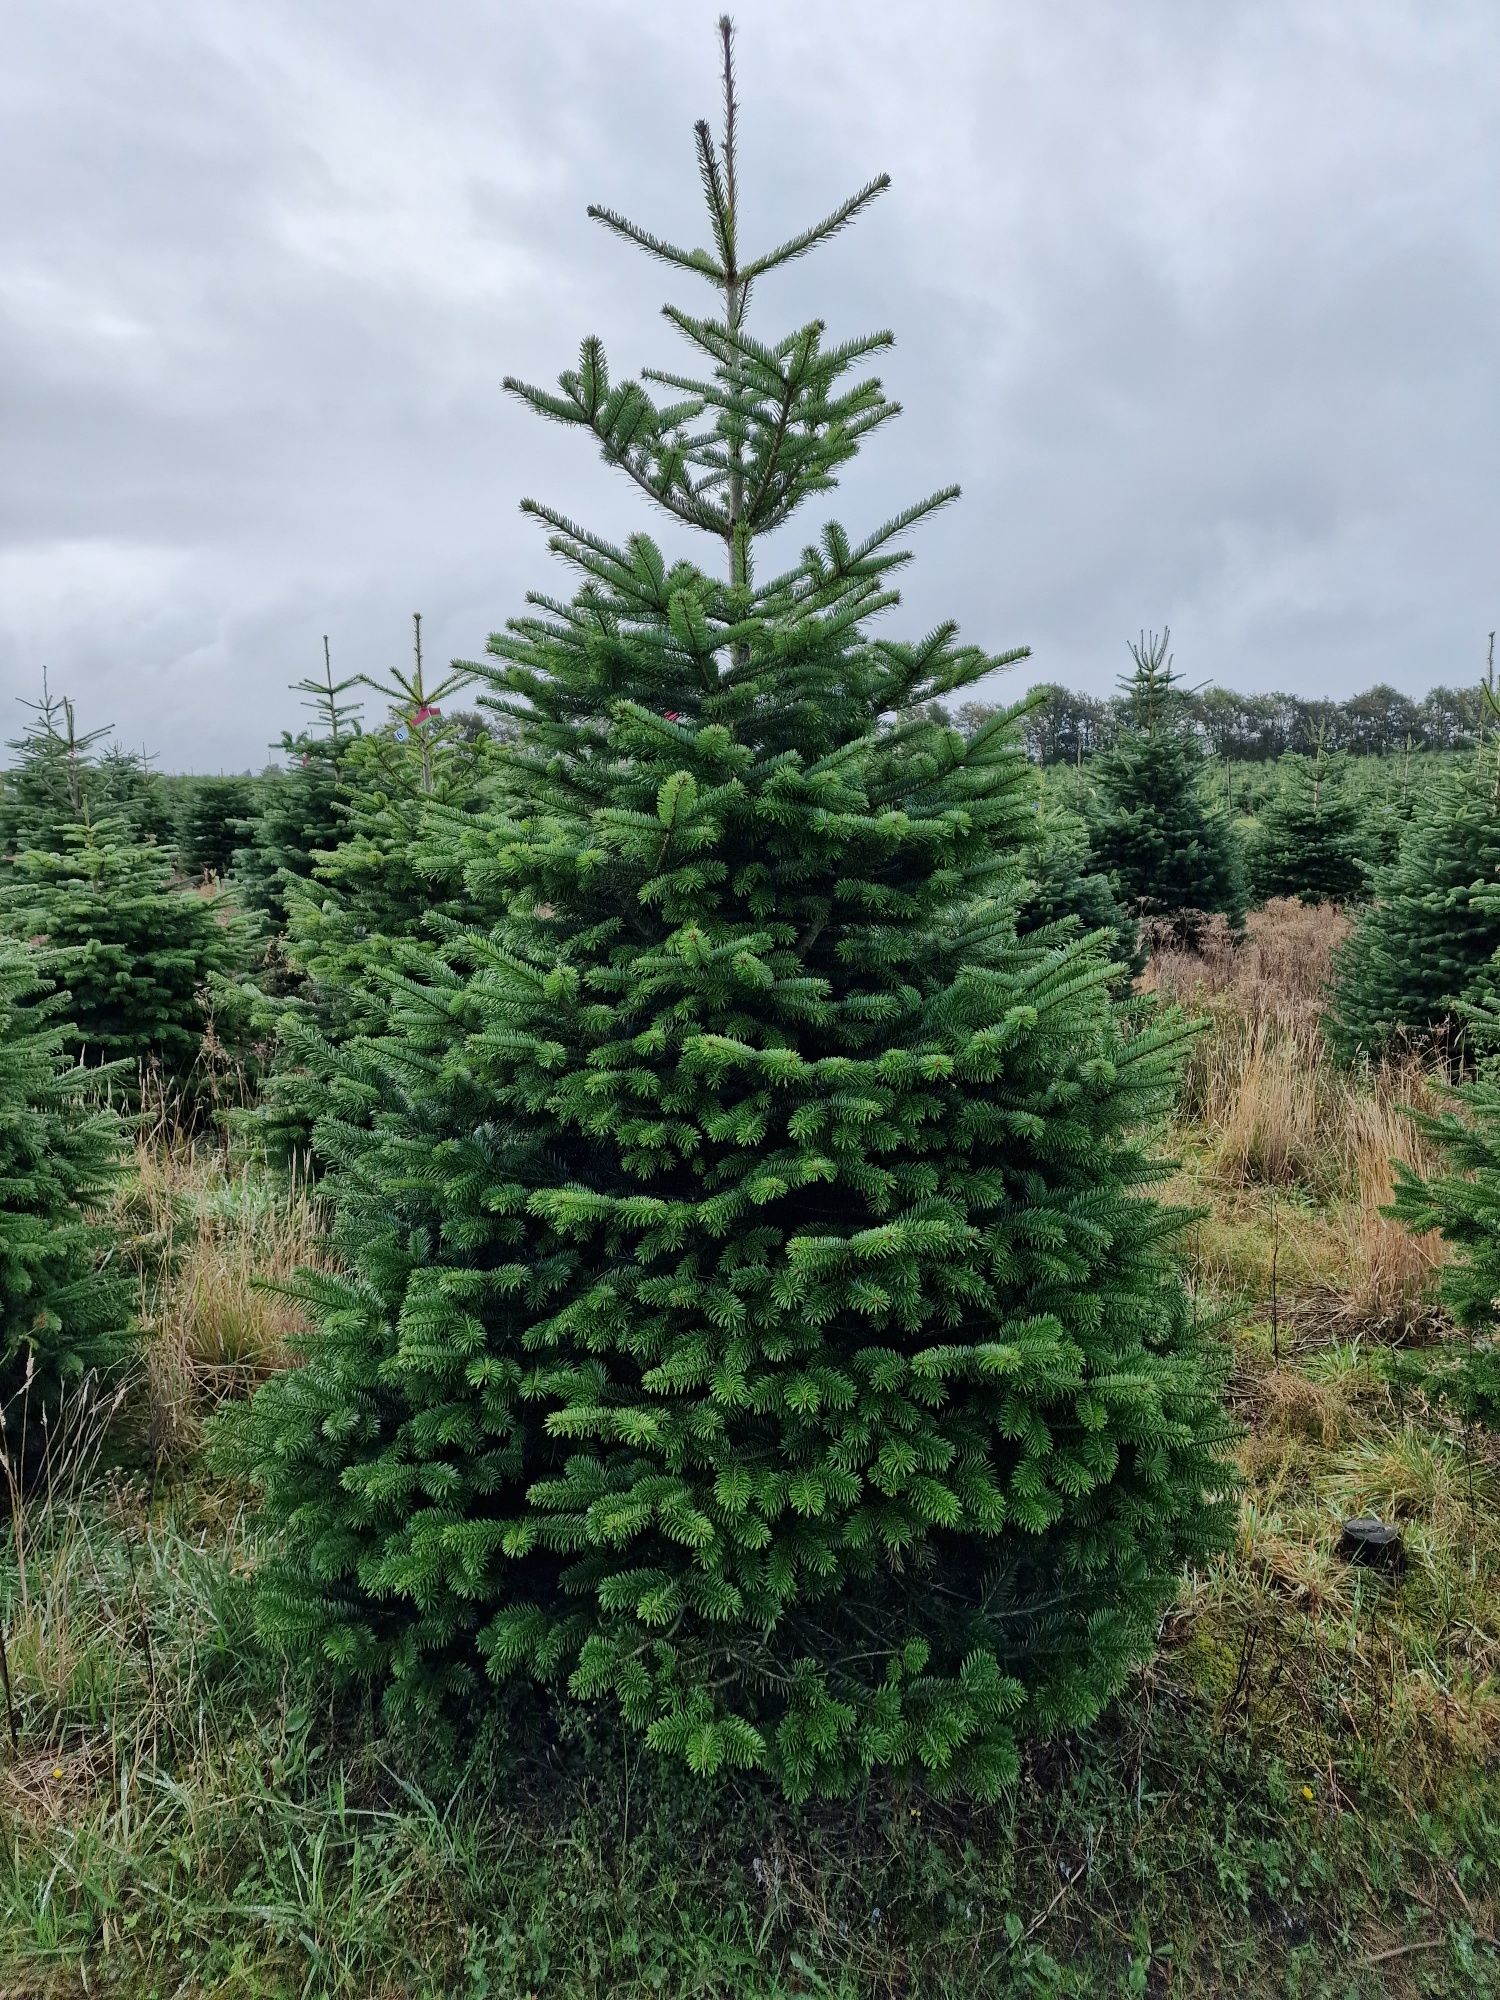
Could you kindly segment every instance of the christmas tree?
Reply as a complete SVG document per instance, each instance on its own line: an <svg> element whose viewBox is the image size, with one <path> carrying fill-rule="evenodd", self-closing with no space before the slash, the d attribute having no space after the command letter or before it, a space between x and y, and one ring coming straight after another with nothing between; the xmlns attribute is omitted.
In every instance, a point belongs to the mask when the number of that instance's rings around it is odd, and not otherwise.
<svg viewBox="0 0 1500 2000"><path fill-rule="evenodd" d="M1205 917L1219 911L1237 926L1244 917L1244 895L1236 832L1223 808L1207 796L1203 780L1203 754L1189 717L1169 652L1170 633L1144 635L1130 647L1134 670L1122 683L1127 723L1113 747L1096 760L1097 820L1094 832L1095 853L1128 910L1191 945L1200 935Z"/></svg>
<svg viewBox="0 0 1500 2000"><path fill-rule="evenodd" d="M234 852L232 865L236 900L241 907L264 918L273 934L285 931L288 886L309 876L315 854L336 846L344 827L339 809L340 773L345 754L359 735L358 704L343 699L360 679L352 675L336 682L332 674L329 641L324 637L324 677L305 679L293 685L317 720L314 729L283 733L279 746L286 761L283 775L263 781L255 814L238 826L245 844Z"/></svg>
<svg viewBox="0 0 1500 2000"><path fill-rule="evenodd" d="M0 854L13 856L28 847L60 851L65 844L64 829L82 820L96 796L98 775L92 749L111 734L109 727L78 733L72 700L52 693L44 670L41 699L21 702L33 717L22 734L7 745L16 755L15 764L5 775L0 795Z"/></svg>
<svg viewBox="0 0 1500 2000"><path fill-rule="evenodd" d="M3 1449L14 1472L35 1465L62 1392L86 1373L112 1374L128 1354L131 1286L115 1260L109 1233L89 1218L89 1207L108 1191L121 1166L123 1148L120 1121L94 1101L95 1076L76 1067L63 1053L66 994L49 996L34 954L13 941L0 939L0 1406Z"/></svg>
<svg viewBox="0 0 1500 2000"><path fill-rule="evenodd" d="M955 497L945 489L858 540L831 522L786 568L762 576L757 552L897 411L867 367L891 336L830 337L820 321L768 340L751 332L746 307L774 271L831 239L882 193L883 177L763 257L743 251L730 26L723 21L724 139L696 128L711 246L688 251L602 209L607 229L713 288L708 312L666 311L703 366L616 382L594 337L554 392L508 384L533 410L588 433L664 515L708 538L724 567L668 560L644 532L620 546L528 501L580 583L570 600L542 594L491 643L497 705L514 720L502 808L477 816L464 838L470 891L508 910L393 981L390 1029L348 1052L322 1128L345 1274L305 1282L318 1325L303 1366L268 1382L231 1432L236 1461L254 1466L284 1540L258 1581L262 1629L380 1691L392 1714L472 1712L492 1680L521 1674L614 1705L651 1746L705 1773L736 1763L772 1770L791 1794L846 1791L879 1766L988 1795L1016 1768L1019 1736L1087 1723L1146 1651L1178 1574L1226 1532L1217 1371L1166 1246L1178 1221L1154 1199L1149 1127L1170 1099L1182 1031L1165 1022L1127 1032L1109 1000L1110 960L1098 939L1027 945L1015 933L1033 790L1011 710L965 738L922 711L1003 664L942 626L911 643L869 629L895 602L901 537Z"/></svg>
<svg viewBox="0 0 1500 2000"><path fill-rule="evenodd" d="M322 992L325 1010L345 1009L337 1039L374 1024L384 1015L388 986L381 969L393 963L391 946L423 932L429 913L441 907L453 921L477 922L484 913L466 902L461 875L462 820L478 809L494 756L494 739L465 732L443 718L441 705L472 682L472 672L456 667L432 681L424 666L420 614L414 614L414 659L410 670L393 669L385 680L362 674L359 682L385 697L391 707L386 727L363 737L345 757L341 840L316 860L308 883L293 902L288 954Z"/></svg>
<svg viewBox="0 0 1500 2000"><path fill-rule="evenodd" d="M275 1035L276 1049L257 1111L243 1124L265 1156L305 1168L313 1154L312 1126L324 1102L336 1050L382 1023L390 1006L388 977L412 941L428 934L428 917L439 908L450 922L481 923L494 914L476 905L464 888L461 837L464 822L484 801L498 755L494 737L445 719L439 704L470 683L470 673L452 671L432 683L424 672L420 616L414 616L414 665L409 671L394 670L388 681L359 677L392 703L388 724L351 742L340 765L340 840L314 857L307 880L287 880L288 924L283 950L296 984L284 997L268 996L254 1014L259 1028Z"/></svg>
<svg viewBox="0 0 1500 2000"><path fill-rule="evenodd" d="M1500 1003L1493 996L1466 1010L1472 1042L1487 1052L1474 1082L1454 1094L1455 1106L1441 1117L1419 1116L1422 1131L1445 1155L1451 1171L1425 1180L1403 1162L1395 1162L1396 1190L1393 1212L1415 1232L1438 1230L1458 1254L1443 1268L1442 1299L1460 1333L1435 1351L1419 1350L1405 1358L1403 1373L1444 1397L1466 1418L1500 1430L1500 1057Z"/></svg>
<svg viewBox="0 0 1500 2000"><path fill-rule="evenodd" d="M1461 1061L1465 1039L1460 1009L1465 998L1482 997L1492 956L1500 946L1500 918L1491 893L1500 876L1500 749L1494 741L1437 778L1417 804L1393 865L1376 873L1371 903L1340 952L1331 1032L1344 1054L1379 1054L1401 1042L1438 1043Z"/></svg>
<svg viewBox="0 0 1500 2000"><path fill-rule="evenodd" d="M203 993L211 975L231 973L243 962L243 939L216 901L173 886L171 859L161 848L135 840L127 824L103 820L64 829L65 851L27 850L18 855L9 879L0 883L0 934L32 940L41 948L43 969L52 981L70 992L68 1039L88 1064L122 1065L131 1093L142 1065L184 1087L200 1051L204 1026Z"/></svg>
<svg viewBox="0 0 1500 2000"><path fill-rule="evenodd" d="M1080 932L1108 931L1111 951L1123 969L1138 971L1141 957L1137 923L1122 906L1109 879L1098 867L1084 818L1054 797L1055 788L1040 795L1025 867L1031 882L1018 907L1018 930L1028 936L1052 924L1069 923Z"/></svg>
<svg viewBox="0 0 1500 2000"><path fill-rule="evenodd" d="M1365 892L1366 874L1362 859L1363 835L1359 805L1349 793L1345 760L1321 754L1311 757L1290 755L1282 759L1282 786L1261 812L1259 834L1250 852L1248 868L1252 893L1259 903L1275 897L1295 897L1307 903L1342 904L1359 899Z"/></svg>
<svg viewBox="0 0 1500 2000"><path fill-rule="evenodd" d="M1365 866L1367 891L1376 869L1391 866L1398 857L1400 846L1424 788L1425 773L1413 781L1411 749L1409 742L1399 757L1372 756L1359 759L1350 775L1350 790L1359 805L1362 857Z"/></svg>
<svg viewBox="0 0 1500 2000"><path fill-rule="evenodd" d="M101 817L118 818L128 823L136 837L172 849L175 841L176 816L170 792L143 752L136 752L112 745L100 755L95 766L90 810Z"/></svg>
<svg viewBox="0 0 1500 2000"><path fill-rule="evenodd" d="M185 876L196 881L212 875L222 880L229 872L240 838L239 829L253 814L256 801L251 780L233 776L207 776L191 779L180 794L174 831L178 867Z"/></svg>

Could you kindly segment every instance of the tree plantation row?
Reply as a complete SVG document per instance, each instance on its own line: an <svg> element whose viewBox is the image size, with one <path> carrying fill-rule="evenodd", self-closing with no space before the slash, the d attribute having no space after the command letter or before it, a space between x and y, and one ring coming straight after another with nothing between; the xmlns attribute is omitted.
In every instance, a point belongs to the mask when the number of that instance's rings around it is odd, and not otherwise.
<svg viewBox="0 0 1500 2000"><path fill-rule="evenodd" d="M1307 756L1332 763L1359 806L1364 868L1390 860L1415 793L1451 754L1477 748L1485 733L1486 708L1480 684L1469 688L1434 688L1419 704L1379 687L1344 704L1305 702L1289 695L1243 696L1215 687L1177 690L1178 713L1211 757L1204 784L1220 789L1230 814L1250 822L1240 827L1252 894L1259 879L1253 858L1260 814ZM288 732L262 775L160 776L147 756L114 747L91 759L79 755L111 732L78 736L72 703L48 693L45 676L30 730L8 746L20 764L0 794L0 847L14 855L38 827L57 821L73 791L93 816L121 814L144 836L169 850L176 872L187 879L230 874L260 867L252 854L264 795L318 732ZM1129 687L1105 702L1044 683L1030 688L1017 718L1021 739L1034 763L1072 766L1076 775L1049 768L1050 796L1079 807L1094 796L1092 759L1115 745L1130 724L1133 697ZM997 714L996 702L973 700L933 706L934 717L970 736ZM470 708L453 712L450 725L468 741L510 731L504 720ZM1333 724L1329 717L1357 710L1380 718L1377 725ZM346 724L351 734L359 728L360 703L352 702ZM357 675L345 687L382 685ZM1257 720L1263 709L1283 719L1272 724ZM1303 709L1309 714L1294 726L1284 719ZM1230 727L1214 720L1220 713L1238 718ZM323 682L312 684L326 701L328 671Z"/></svg>
<svg viewBox="0 0 1500 2000"><path fill-rule="evenodd" d="M415 668L388 681L324 676L296 684L315 724L283 733L280 762L260 778L160 778L135 754L101 746L109 731L78 732L72 702L43 693L0 781L0 850L9 934L47 938L52 981L71 988L70 1041L85 1062L145 1064L191 1094L210 1017L217 1047L280 1095L291 1070L282 1042L299 1014L314 1019L370 980L384 940L421 937L437 907L468 923L489 915L460 890L455 829L493 803L519 736L513 717L465 710L445 716L424 679L419 621ZM1057 924L1108 932L1119 965L1132 969L1153 937L1189 942L1215 913L1238 925L1247 907L1283 895L1365 911L1359 941L1348 950L1335 1012L1346 1050L1378 1055L1397 1041L1459 1034L1461 1006L1488 994L1500 932L1492 924L1485 746L1443 758L1287 754L1249 776L1208 757L1161 637L1142 635L1117 705L1124 721L1112 748L1075 767L1039 769L1012 868L1017 929L1027 936ZM923 721L959 742L1008 722L1022 740L1048 709L1049 691L1034 689L1010 711L971 706L956 720L931 703ZM454 668L440 692L470 688L483 669ZM384 696L387 714L370 726L358 689ZM1421 917L1421 884L1441 883L1442 909ZM1370 956L1391 964L1390 991L1371 988ZM135 960L151 978L131 997ZM76 956L87 946L98 969L84 974ZM306 1147L310 1116L295 1136Z"/></svg>

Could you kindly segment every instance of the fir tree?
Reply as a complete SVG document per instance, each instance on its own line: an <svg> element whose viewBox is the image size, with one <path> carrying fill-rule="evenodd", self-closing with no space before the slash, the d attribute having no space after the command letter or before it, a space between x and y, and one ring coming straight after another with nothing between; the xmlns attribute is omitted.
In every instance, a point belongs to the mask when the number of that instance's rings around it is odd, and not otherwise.
<svg viewBox="0 0 1500 2000"><path fill-rule="evenodd" d="M706 1773L734 1763L772 1769L790 1792L846 1791L880 1765L988 1795L1016 1768L1018 1735L1086 1723L1145 1651L1181 1568L1226 1531L1216 1375L1166 1244L1178 1222L1148 1192L1158 1170L1144 1132L1170 1099L1180 1029L1121 1025L1101 943L1021 944L1014 923L1033 794L1011 711L964 739L920 711L1003 664L941 626L912 644L867 629L894 602L900 537L954 497L944 490L857 541L832 523L781 573L760 576L755 553L897 410L865 366L891 336L829 340L820 322L768 341L749 332L746 303L772 271L829 239L876 199L883 177L765 257L742 251L729 28L724 22L725 137L696 132L712 247L685 251L602 209L609 230L714 287L708 315L667 309L705 369L613 383L597 338L553 393L509 384L535 411L586 431L660 509L718 546L727 575L666 558L645 533L618 546L529 501L581 583L571 600L542 596L491 643L499 708L514 719L503 810L479 816L466 839L471 890L505 894L505 920L412 961L387 1034L360 1042L340 1069L324 1128L345 1276L305 1284L319 1323L304 1365L265 1386L235 1433L286 1539L258 1582L263 1630L380 1689L395 1713L472 1709L490 1679L525 1674L616 1705L652 1746Z"/></svg>
<svg viewBox="0 0 1500 2000"><path fill-rule="evenodd" d="M245 1125L267 1157L306 1168L312 1161L312 1131L338 1051L356 1035L376 1031L389 1010L389 976L412 940L427 936L429 915L440 908L449 922L487 923L495 913L475 903L464 885L459 834L487 796L498 754L494 738L443 719L436 703L469 682L469 674L452 672L434 686L425 681L418 617L414 668L384 683L363 677L366 683L395 700L389 723L351 743L340 768L342 835L335 847L315 855L307 881L289 881L285 959L297 982L285 997L267 997L254 1014L260 1030L274 1035L276 1046L260 1104Z"/></svg>
<svg viewBox="0 0 1500 2000"><path fill-rule="evenodd" d="M173 886L171 860L160 848L137 841L122 822L106 820L65 829L66 851L27 850L18 856L10 879L0 884L0 933L37 942L47 976L70 993L68 1038L87 1064L122 1065L127 1079L145 1065L183 1086L200 1052L204 1027L203 994L211 975L231 973L243 962L243 942L238 928L223 919L218 902Z"/></svg>
<svg viewBox="0 0 1500 2000"><path fill-rule="evenodd" d="M254 788L250 779L232 776L193 777L180 796L174 830L178 868L187 878L198 880L211 875L222 880L229 872L240 838L239 830L253 815L255 804Z"/></svg>
<svg viewBox="0 0 1500 2000"><path fill-rule="evenodd" d="M94 816L117 818L127 822L137 838L150 841L169 849L173 848L176 820L170 793L146 755L113 744L99 755L94 767L89 810Z"/></svg>
<svg viewBox="0 0 1500 2000"><path fill-rule="evenodd" d="M59 852L65 845L65 828L84 819L96 799L98 774L92 754L94 746L111 735L109 727L78 733L72 700L53 695L44 670L41 700L21 701L32 717L22 735L7 746L17 754L14 766L6 774L0 796L0 854L12 856L29 847Z"/></svg>
<svg viewBox="0 0 1500 2000"><path fill-rule="evenodd" d="M1121 966L1133 972L1139 970L1141 955L1137 923L1122 906L1107 875L1098 868L1084 818L1045 791L1038 797L1036 817L1025 865L1030 884L1018 907L1018 928L1022 935L1032 934L1050 925L1069 923L1080 932L1106 931L1110 934L1112 954Z"/></svg>
<svg viewBox="0 0 1500 2000"><path fill-rule="evenodd" d="M340 773L344 757L359 733L359 705L344 699L361 677L333 680L328 638L324 637L324 677L305 679L293 685L317 720L314 729L283 733L279 747L286 761L283 775L262 782L255 815L238 828L246 844L235 851L232 864L236 901L244 908L263 917L274 934L286 929L288 887L310 876L314 855L335 846L341 836Z"/></svg>
<svg viewBox="0 0 1500 2000"><path fill-rule="evenodd" d="M1359 806L1348 790L1345 759L1324 756L1320 749L1316 757L1290 755L1282 759L1282 786L1260 814L1260 832L1248 856L1251 890L1258 903L1277 897L1294 897L1308 903L1344 904L1362 897L1367 877L1362 858L1363 836Z"/></svg>
<svg viewBox="0 0 1500 2000"><path fill-rule="evenodd" d="M455 668L431 682L424 667L420 614L413 614L414 656L411 670L393 669L385 680L362 674L359 682L386 697L391 706L386 726L361 738L344 759L340 839L315 859L309 880L292 895L287 954L321 995L319 1010L339 1041L383 1018L394 945L424 934L430 914L439 907L454 921L477 922L484 913L467 901L461 876L460 835L465 817L478 809L494 759L494 741L444 720L440 704L472 682L470 670Z"/></svg>
<svg viewBox="0 0 1500 2000"><path fill-rule="evenodd" d="M1098 817L1094 832L1095 853L1131 914L1168 926L1185 942L1195 942L1207 914L1222 913L1236 926L1244 919L1244 893L1236 832L1222 807L1208 797L1203 780L1203 758L1169 654L1169 631L1144 635L1129 647L1135 668L1122 684L1128 723L1112 748L1097 759Z"/></svg>
<svg viewBox="0 0 1500 2000"><path fill-rule="evenodd" d="M325 995L324 1009L343 1007L346 1016L335 1037L341 1041L384 1016L388 987L382 971L393 963L393 945L423 934L433 908L442 908L451 921L478 922L485 913L466 900L461 874L461 821L479 807L494 758L493 740L474 736L444 721L440 704L472 682L472 672L455 667L433 683L424 670L420 614L413 614L414 658L411 670L393 669L385 680L362 674L360 681L392 703L386 728L363 737L345 758L341 838L331 850L316 857L308 884L294 897L288 954Z"/></svg>
<svg viewBox="0 0 1500 2000"><path fill-rule="evenodd" d="M1454 1093L1454 1107L1439 1117L1418 1117L1425 1135L1445 1154L1451 1171L1426 1180L1401 1161L1395 1163L1396 1189L1393 1213L1415 1232L1438 1230L1458 1254L1442 1270L1441 1296L1460 1333L1434 1354L1424 1349L1405 1357L1403 1372L1444 1397L1467 1419L1500 1430L1500 1056L1500 1001L1493 997L1467 1010L1472 1039L1489 1052L1472 1084Z"/></svg>
<svg viewBox="0 0 1500 2000"><path fill-rule="evenodd" d="M472 744L473 733L444 722L440 704L470 685L474 677L470 669L456 664L434 682L428 679L424 662L420 613L413 613L413 663L410 669L391 668L385 680L363 673L357 682L384 696L390 704L389 734L395 745L410 746L416 763L416 790L428 797L436 791L439 766L461 737Z"/></svg>
<svg viewBox="0 0 1500 2000"><path fill-rule="evenodd" d="M1500 748L1493 742L1436 779L1417 804L1393 864L1375 875L1371 902L1339 954L1331 1029L1335 1043L1345 1054L1380 1054L1399 1042L1443 1043L1456 1061L1462 1057L1461 1002L1484 995L1490 959L1500 946L1500 918L1491 893L1500 876Z"/></svg>
<svg viewBox="0 0 1500 2000"><path fill-rule="evenodd" d="M1390 867L1398 858L1401 842L1412 820L1424 783L1412 781L1410 743L1397 758L1373 756L1359 759L1355 769L1361 781L1356 798L1360 808L1362 857L1365 864L1367 889L1377 869Z"/></svg>
<svg viewBox="0 0 1500 2000"><path fill-rule="evenodd" d="M114 1256L111 1238L87 1211L107 1192L121 1168L123 1148L120 1121L92 1099L96 1078L75 1066L63 1051L66 994L48 996L34 954L14 941L0 939L0 1396L5 1450L13 1470L34 1463L60 1392L89 1371L110 1376L128 1355L131 1288Z"/></svg>

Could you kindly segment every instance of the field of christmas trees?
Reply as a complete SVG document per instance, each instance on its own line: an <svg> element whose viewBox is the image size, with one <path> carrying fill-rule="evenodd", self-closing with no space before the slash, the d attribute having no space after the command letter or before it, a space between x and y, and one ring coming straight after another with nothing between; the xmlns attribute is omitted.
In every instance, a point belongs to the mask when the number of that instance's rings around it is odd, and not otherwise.
<svg viewBox="0 0 1500 2000"><path fill-rule="evenodd" d="M995 676L1028 656L901 626L900 571L958 501L946 487L858 532L824 518L840 470L897 412L873 370L891 335L761 323L763 280L859 219L883 177L780 247L741 243L731 39L723 25L723 126L695 128L707 247L681 249L605 208L596 219L697 293L667 308L677 365L618 378L592 336L552 390L506 383L539 416L580 429L638 490L638 530L614 543L539 500L539 588L476 661L432 668L415 618L406 668L378 677L322 659L292 691L274 765L260 779L161 776L39 675L0 787L0 1825L0 1993L158 1995L1465 1995L1500 1990L1500 709L1492 674L1470 690L1295 713L1187 688L1165 629L1135 635L1111 705L1045 687L998 707Z"/></svg>

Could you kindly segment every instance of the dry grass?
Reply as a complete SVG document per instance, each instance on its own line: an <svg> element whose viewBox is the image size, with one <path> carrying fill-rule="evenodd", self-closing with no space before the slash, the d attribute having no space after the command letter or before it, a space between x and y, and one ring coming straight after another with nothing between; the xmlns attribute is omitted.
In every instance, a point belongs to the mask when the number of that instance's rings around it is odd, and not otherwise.
<svg viewBox="0 0 1500 2000"><path fill-rule="evenodd" d="M9 1527L10 1599L6 1608L6 1639L12 1684L31 1724L44 1715L52 1726L67 1716L87 1722L96 1733L81 1762L108 1764L120 1721L128 1713L136 1726L155 1727L151 1716L169 1692L156 1686L156 1664L140 1630L142 1579L135 1556L149 1547L149 1507L144 1486L114 1471L98 1476L112 1422L131 1385L104 1387L92 1375L73 1385L60 1408L41 1483L23 1485L8 1455L0 1451L0 1481ZM62 1769L46 1746L39 1754L12 1766L6 1776L11 1794L40 1778L36 1793L51 1804L81 1776L79 1752Z"/></svg>
<svg viewBox="0 0 1500 2000"><path fill-rule="evenodd" d="M1349 927L1343 915L1330 907L1307 908L1293 901L1277 901L1249 919L1243 939L1235 939L1222 922L1206 933L1200 954L1169 950L1151 959L1143 986L1208 1019L1212 1031L1198 1042L1184 1078L1182 1120L1211 1134L1210 1160L1215 1176L1227 1184L1324 1185L1350 1171L1347 1119L1350 1084L1327 1060L1322 1027L1324 994L1334 951Z"/></svg>
<svg viewBox="0 0 1500 2000"><path fill-rule="evenodd" d="M157 1458L181 1456L196 1446L204 1419L226 1395L243 1393L288 1358L290 1345L307 1325L295 1301L275 1289L304 1268L327 1265L326 1216L306 1182L273 1179L246 1167L231 1171L217 1147L195 1142L177 1126L159 1122L138 1139L134 1170L118 1199L116 1220L138 1248L146 1391L144 1400L151 1441Z"/></svg>
<svg viewBox="0 0 1500 2000"><path fill-rule="evenodd" d="M1410 1113L1435 1106L1437 1079L1412 1059L1377 1068L1344 1069L1329 1055L1322 1024L1332 957L1348 926L1339 912L1277 901L1250 918L1241 941L1216 928L1195 955L1169 950L1154 958L1142 983L1208 1020L1189 1065L1174 1141L1182 1162L1172 1191L1208 1214L1187 1233L1184 1249L1197 1282L1210 1295L1241 1300L1252 1316L1234 1338L1233 1404L1246 1429L1238 1454L1245 1483L1239 1546L1194 1599L1189 1653L1221 1704L1225 1728L1250 1733L1308 1771L1313 1796L1339 1798L1355 1772L1387 1771L1410 1800L1437 1798L1451 1772L1500 1754L1500 1471L1484 1442L1392 1390L1386 1361L1393 1343L1424 1338L1442 1323L1434 1286L1445 1252L1437 1237L1415 1237L1387 1214L1396 1159L1423 1173L1436 1166ZM1408 1566L1398 1586L1351 1567L1336 1554L1341 1521L1367 1511L1402 1524Z"/></svg>
<svg viewBox="0 0 1500 2000"><path fill-rule="evenodd" d="M1238 941L1221 925L1207 933L1201 953L1165 952L1151 960L1142 985L1207 1018L1208 1031L1196 1045L1185 1076L1177 1134L1187 1161L1181 1190L1191 1199L1208 1199L1215 1212L1193 1253L1205 1282L1264 1301L1281 1292L1290 1304L1315 1302L1321 1315L1402 1337L1425 1331L1434 1324L1433 1286L1445 1252L1438 1237L1415 1238L1385 1213L1392 1197L1394 1159L1425 1173L1437 1165L1410 1113L1434 1109L1436 1079L1414 1058L1378 1067L1344 1068L1331 1059L1322 1022L1334 953L1349 927L1340 911L1278 899L1252 915Z"/></svg>
<svg viewBox="0 0 1500 2000"><path fill-rule="evenodd" d="M1286 1014L1301 1009L1320 1015L1330 986L1334 955L1352 928L1348 918L1333 905L1307 906L1293 899L1275 899L1248 917L1242 936L1236 937L1222 918L1216 918L1204 929L1197 952L1170 948L1153 954L1142 984L1193 1009L1222 994L1236 995L1247 1011L1268 1006Z"/></svg>

